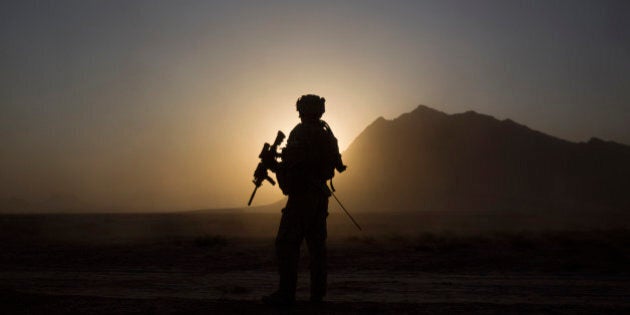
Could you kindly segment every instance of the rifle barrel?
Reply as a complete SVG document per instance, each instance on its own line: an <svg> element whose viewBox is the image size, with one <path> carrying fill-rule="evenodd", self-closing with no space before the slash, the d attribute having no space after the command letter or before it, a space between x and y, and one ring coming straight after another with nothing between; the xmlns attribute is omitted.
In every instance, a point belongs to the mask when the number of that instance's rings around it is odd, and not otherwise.
<svg viewBox="0 0 630 315"><path fill-rule="evenodd" d="M259 186L257 185L256 184L255 188L252 193L248 202L248 206L250 206L252 202L257 190Z"/></svg>

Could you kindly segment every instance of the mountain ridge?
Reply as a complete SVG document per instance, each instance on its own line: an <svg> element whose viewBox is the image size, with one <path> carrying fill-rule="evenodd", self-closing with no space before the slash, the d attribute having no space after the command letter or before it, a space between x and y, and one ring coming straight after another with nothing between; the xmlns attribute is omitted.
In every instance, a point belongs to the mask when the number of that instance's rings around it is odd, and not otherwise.
<svg viewBox="0 0 630 315"><path fill-rule="evenodd" d="M380 117L370 124L350 145L344 153L344 160L349 166L347 173L335 180L337 185L357 208L376 211L457 210L492 210L509 211L533 209L581 209L626 210L630 204L625 187L630 187L624 176L630 177L630 147L619 143L592 138L587 142L573 142L543 133L509 119L499 120L492 116L471 111L454 114L448 114L420 104L412 111L390 120Z"/></svg>

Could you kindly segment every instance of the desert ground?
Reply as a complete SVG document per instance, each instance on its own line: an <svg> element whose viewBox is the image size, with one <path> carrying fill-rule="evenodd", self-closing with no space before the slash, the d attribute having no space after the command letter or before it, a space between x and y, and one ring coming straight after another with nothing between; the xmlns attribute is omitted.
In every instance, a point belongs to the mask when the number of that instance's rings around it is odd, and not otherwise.
<svg viewBox="0 0 630 315"><path fill-rule="evenodd" d="M452 213L448 214L357 214L356 218L363 226L363 232L357 231L343 214L331 211L329 219L329 290L326 304L319 306L308 304L308 255L304 250L298 292L298 303L293 309L280 311L264 306L259 297L274 290L276 279L273 246L273 238L279 218L279 213L251 213L227 210L163 214L49 214L0 216L0 306L3 314L244 314L274 314L279 313L322 314L630 314L630 231L620 222L588 227L579 220L559 228L557 223L533 224L535 218L524 216L499 217L491 214Z"/></svg>

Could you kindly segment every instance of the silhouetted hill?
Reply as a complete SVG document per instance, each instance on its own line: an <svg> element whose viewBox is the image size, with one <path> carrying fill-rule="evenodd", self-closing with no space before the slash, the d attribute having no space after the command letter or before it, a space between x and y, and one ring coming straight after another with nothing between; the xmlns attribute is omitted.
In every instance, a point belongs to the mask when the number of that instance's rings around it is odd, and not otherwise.
<svg viewBox="0 0 630 315"><path fill-rule="evenodd" d="M339 193L355 211L383 210L388 211L446 210L515 211L521 210L560 211L624 211L630 209L630 146L594 139L586 143L575 143L556 138L531 129L508 119L501 121L489 116L470 111L464 113L449 115L421 105L413 111L392 120L378 118L361 133L343 154L349 170L336 179Z"/></svg>

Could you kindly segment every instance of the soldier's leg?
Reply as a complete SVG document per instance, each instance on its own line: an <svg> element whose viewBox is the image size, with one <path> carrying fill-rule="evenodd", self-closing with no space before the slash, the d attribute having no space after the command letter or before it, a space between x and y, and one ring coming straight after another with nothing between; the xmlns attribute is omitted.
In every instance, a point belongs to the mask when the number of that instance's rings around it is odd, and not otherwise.
<svg viewBox="0 0 630 315"><path fill-rule="evenodd" d="M316 302L321 301L326 294L327 280L327 251L326 247L327 231L326 225L328 198L318 200L318 208L311 223L308 228L305 235L309 252L310 262L310 276L311 300Z"/></svg>
<svg viewBox="0 0 630 315"><path fill-rule="evenodd" d="M297 282L297 273L300 251L300 246L303 239L303 232L298 212L295 203L290 200L285 208L283 212L275 244L278 263L279 281L279 288L278 292L282 295L290 299L294 300Z"/></svg>

